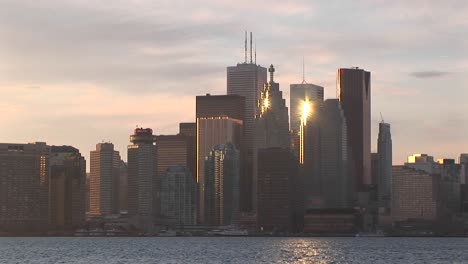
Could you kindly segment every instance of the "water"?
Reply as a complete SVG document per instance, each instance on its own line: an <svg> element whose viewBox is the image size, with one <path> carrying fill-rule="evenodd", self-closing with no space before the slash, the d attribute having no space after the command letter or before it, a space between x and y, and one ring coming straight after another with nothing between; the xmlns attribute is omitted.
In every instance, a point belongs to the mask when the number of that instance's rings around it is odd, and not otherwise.
<svg viewBox="0 0 468 264"><path fill-rule="evenodd" d="M81 238L83 237L57 238L0 238L0 263L104 263L254 263L386 263L468 263L468 238L263 238L257 237L241 238L175 237L155 238Z"/></svg>

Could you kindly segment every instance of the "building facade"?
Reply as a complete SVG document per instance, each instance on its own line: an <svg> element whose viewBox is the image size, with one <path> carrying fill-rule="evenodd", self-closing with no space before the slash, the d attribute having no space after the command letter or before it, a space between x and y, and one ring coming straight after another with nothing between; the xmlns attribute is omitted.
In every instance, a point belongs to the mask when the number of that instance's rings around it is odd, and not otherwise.
<svg viewBox="0 0 468 264"><path fill-rule="evenodd" d="M155 144L156 139L151 128L136 128L133 135L130 136L130 142L134 144L128 146L128 213L135 221L136 226L141 229L147 231L151 231L153 227L155 216L157 216L159 209L157 171L157 148Z"/></svg>
<svg viewBox="0 0 468 264"><path fill-rule="evenodd" d="M85 224L86 202L86 162L77 148L69 146L51 146L50 166L51 168L49 205L50 207L50 223L53 228L64 229L73 229Z"/></svg>
<svg viewBox="0 0 468 264"><path fill-rule="evenodd" d="M391 204L392 170L392 141L390 128L390 124L382 122L379 125L378 145L377 143L378 150L378 179L377 183L378 193L379 207L390 208Z"/></svg>
<svg viewBox="0 0 468 264"><path fill-rule="evenodd" d="M92 217L103 217L107 215L115 214L119 214L119 179L120 163L121 159L118 151L115 151L113 143L98 143L96 146L96 150L90 152L90 166L89 189L89 200L90 206L89 215Z"/></svg>
<svg viewBox="0 0 468 264"><path fill-rule="evenodd" d="M212 225L238 225L240 213L239 210L239 192L240 170L240 154L233 144L228 143L218 145L210 152L205 161L205 194L204 198L205 210L205 224Z"/></svg>
<svg viewBox="0 0 468 264"><path fill-rule="evenodd" d="M49 217L49 206L48 202L49 196L50 166L50 147L41 141L34 143L24 144L4 143L0 144L0 228L5 229L4 231L18 230L22 231L37 230L43 230L47 228Z"/></svg>
<svg viewBox="0 0 468 264"><path fill-rule="evenodd" d="M356 178L356 186L358 190L364 190L366 185L371 183L371 92L371 73L359 68L353 68L349 69L339 69L337 75L337 94L341 104L347 124L347 131L349 150L352 154L353 160L351 160L352 164L353 174Z"/></svg>
<svg viewBox="0 0 468 264"><path fill-rule="evenodd" d="M182 166L169 166L161 177L160 198L161 217L164 218L165 222L171 225L178 226L178 227L196 224L197 214L196 210L197 206L197 186L196 182L191 174L191 172Z"/></svg>

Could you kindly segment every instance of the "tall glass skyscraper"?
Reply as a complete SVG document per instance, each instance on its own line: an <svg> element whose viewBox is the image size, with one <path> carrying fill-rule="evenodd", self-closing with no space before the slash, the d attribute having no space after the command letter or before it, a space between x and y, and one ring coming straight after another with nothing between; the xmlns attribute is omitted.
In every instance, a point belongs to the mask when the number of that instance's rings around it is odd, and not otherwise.
<svg viewBox="0 0 468 264"><path fill-rule="evenodd" d="M349 69L339 69L337 75L337 92L347 123L347 131L349 151L352 153L352 165L351 167L356 178L356 186L359 190L363 190L364 186L371 183L371 129L370 125L371 121L371 73L357 67Z"/></svg>

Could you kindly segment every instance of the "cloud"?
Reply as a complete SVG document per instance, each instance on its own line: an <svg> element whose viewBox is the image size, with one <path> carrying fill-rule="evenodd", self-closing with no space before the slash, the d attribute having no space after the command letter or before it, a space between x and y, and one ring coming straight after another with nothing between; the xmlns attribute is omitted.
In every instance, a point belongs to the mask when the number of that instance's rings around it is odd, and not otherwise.
<svg viewBox="0 0 468 264"><path fill-rule="evenodd" d="M412 72L411 71L410 76L418 78L437 78L446 76L452 74L451 72L443 71L415 71L417 72Z"/></svg>

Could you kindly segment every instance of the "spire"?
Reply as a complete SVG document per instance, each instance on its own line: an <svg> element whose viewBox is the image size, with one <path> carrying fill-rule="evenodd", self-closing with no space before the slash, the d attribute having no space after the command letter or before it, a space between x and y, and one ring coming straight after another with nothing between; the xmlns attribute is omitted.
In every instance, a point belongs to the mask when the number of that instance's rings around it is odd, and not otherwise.
<svg viewBox="0 0 468 264"><path fill-rule="evenodd" d="M254 54L254 63L256 66L256 45L257 41L256 43L256 37L255 39Z"/></svg>
<svg viewBox="0 0 468 264"><path fill-rule="evenodd" d="M271 64L268 71L270 72L270 83L273 83L274 81L274 77L273 79L274 75L275 69L273 65L274 64Z"/></svg>
<svg viewBox="0 0 468 264"><path fill-rule="evenodd" d="M252 32L250 32L250 64L254 63L253 62L252 57Z"/></svg>
<svg viewBox="0 0 468 264"><path fill-rule="evenodd" d="M247 31L245 31L245 58L244 63L247 63Z"/></svg>
<svg viewBox="0 0 468 264"><path fill-rule="evenodd" d="M305 80L305 66L304 57L303 55L303 59L302 72L302 77L303 81L302 79L302 84L306 84L307 82Z"/></svg>

